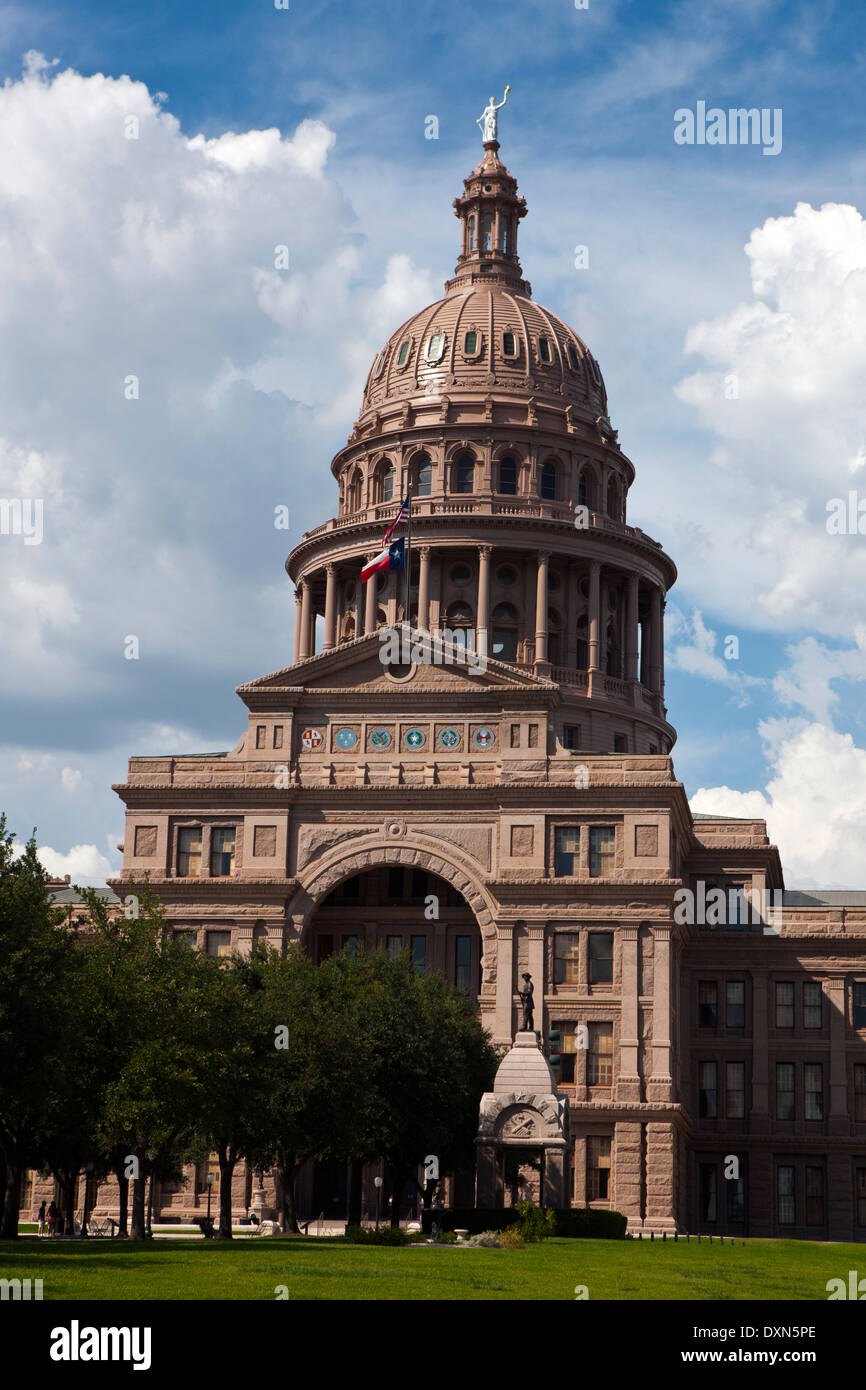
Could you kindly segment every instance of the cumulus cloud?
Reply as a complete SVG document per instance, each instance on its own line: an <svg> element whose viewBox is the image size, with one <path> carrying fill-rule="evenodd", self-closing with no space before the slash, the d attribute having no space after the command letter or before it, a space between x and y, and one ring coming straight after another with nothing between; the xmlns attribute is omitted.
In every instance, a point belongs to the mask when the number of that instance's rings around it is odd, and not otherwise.
<svg viewBox="0 0 866 1390"><path fill-rule="evenodd" d="M66 853L59 852L47 846L39 846L39 859L43 866L52 877L62 878L69 873L71 883L83 886L102 886L112 871L110 861L101 853L95 844L79 844L74 846Z"/></svg>
<svg viewBox="0 0 866 1390"><path fill-rule="evenodd" d="M739 640L734 633L722 637L722 656L715 652L719 636L706 625L700 612L695 609L689 618L672 606L666 614L666 643L671 645L669 659L670 665L689 674L727 686L734 694L739 704L744 705L748 701L747 691L750 686L762 686L764 682L737 669L735 662L739 660Z"/></svg>

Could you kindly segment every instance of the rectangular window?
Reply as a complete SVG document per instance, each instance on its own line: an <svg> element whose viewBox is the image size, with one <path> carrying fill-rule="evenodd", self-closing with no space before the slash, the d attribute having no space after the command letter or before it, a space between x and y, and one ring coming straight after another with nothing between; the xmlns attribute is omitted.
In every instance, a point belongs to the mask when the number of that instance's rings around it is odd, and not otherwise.
<svg viewBox="0 0 866 1390"><path fill-rule="evenodd" d="M613 1023L589 1023L588 1030L587 1083L591 1086L608 1086L612 1085L613 1057Z"/></svg>
<svg viewBox="0 0 866 1390"><path fill-rule="evenodd" d="M256 726L256 749L266 749L266 726L262 725Z"/></svg>
<svg viewBox="0 0 866 1390"><path fill-rule="evenodd" d="M283 746L283 725L275 725L273 728L273 741L272 745L274 749L281 749Z"/></svg>
<svg viewBox="0 0 866 1390"><path fill-rule="evenodd" d="M528 727L528 746L531 748L537 748L538 744L538 724L530 724Z"/></svg>
<svg viewBox="0 0 866 1390"><path fill-rule="evenodd" d="M743 1119L745 1114L745 1062L726 1062L726 1118L731 1119Z"/></svg>
<svg viewBox="0 0 866 1390"><path fill-rule="evenodd" d="M577 750L581 747L580 726L572 725L565 725L563 731L563 746L569 750Z"/></svg>
<svg viewBox="0 0 866 1390"><path fill-rule="evenodd" d="M200 827L181 827L178 832L178 852L177 871L179 876L199 876L201 872L202 831Z"/></svg>
<svg viewBox="0 0 866 1390"><path fill-rule="evenodd" d="M567 1084L573 1084L576 1078L575 1074L577 1051L577 1044L576 1023L572 1022L561 1022L556 1025L561 1033L561 1069L560 1080Z"/></svg>
<svg viewBox="0 0 866 1390"><path fill-rule="evenodd" d="M517 749L520 745L520 730L521 726L518 724L512 724L510 727L510 746Z"/></svg>
<svg viewBox="0 0 866 1390"><path fill-rule="evenodd" d="M417 869L413 869L411 873L411 895L414 900L424 899L427 895L428 883L426 871Z"/></svg>
<svg viewBox="0 0 866 1390"><path fill-rule="evenodd" d="M607 1136L589 1136L587 1142L587 1201L604 1200L608 1199L611 1162L611 1139Z"/></svg>
<svg viewBox="0 0 866 1390"><path fill-rule="evenodd" d="M742 1029L745 1025L745 981L727 981L726 986L726 1026L730 1028Z"/></svg>
<svg viewBox="0 0 866 1390"><path fill-rule="evenodd" d="M776 1063L776 1118L783 1120L793 1120L795 1116L795 1092L794 1063Z"/></svg>
<svg viewBox="0 0 866 1390"><path fill-rule="evenodd" d="M745 1179L742 1173L739 1177L726 1180L728 1222L732 1224L742 1224L745 1219Z"/></svg>
<svg viewBox="0 0 866 1390"><path fill-rule="evenodd" d="M358 955L359 943L359 939L357 935L353 934L343 934L341 941L341 947L342 951L349 955L354 956Z"/></svg>
<svg viewBox="0 0 866 1390"><path fill-rule="evenodd" d="M556 826L554 832L555 863L554 868L555 876L574 876L578 875L579 851L579 831L578 827Z"/></svg>
<svg viewBox="0 0 866 1390"><path fill-rule="evenodd" d="M796 1218L795 1189L795 1171L793 1166L784 1165L777 1168L777 1176L778 1224L783 1225L794 1225Z"/></svg>
<svg viewBox="0 0 866 1390"><path fill-rule="evenodd" d="M426 969L427 938L424 936L411 936L411 950L413 966L417 973L424 974Z"/></svg>
<svg viewBox="0 0 866 1390"><path fill-rule="evenodd" d="M866 1029L866 981L857 980L853 985L853 1025L855 1029Z"/></svg>
<svg viewBox="0 0 866 1390"><path fill-rule="evenodd" d="M613 827L590 827L590 877L608 877L614 872L615 831Z"/></svg>
<svg viewBox="0 0 866 1390"><path fill-rule="evenodd" d="M857 1210L856 1214L857 1226L866 1227L866 1167L857 1167L855 1175L856 1206Z"/></svg>
<svg viewBox="0 0 866 1390"><path fill-rule="evenodd" d="M579 934L556 932L554 938L554 983L559 984L577 984L579 977L578 973L579 965Z"/></svg>
<svg viewBox="0 0 866 1390"><path fill-rule="evenodd" d="M804 1066L804 1080L805 1120L823 1120L823 1064L807 1063Z"/></svg>
<svg viewBox="0 0 866 1390"><path fill-rule="evenodd" d="M401 935L388 935L386 938L386 951L390 956L395 957L401 953L403 945L403 939Z"/></svg>
<svg viewBox="0 0 866 1390"><path fill-rule="evenodd" d="M699 1106L699 1117L704 1118L717 1118L717 1064L713 1060L700 1063Z"/></svg>
<svg viewBox="0 0 866 1390"><path fill-rule="evenodd" d="M627 752L627 736L624 734L614 734L614 752L619 752L623 753Z"/></svg>
<svg viewBox="0 0 866 1390"><path fill-rule="evenodd" d="M235 827L214 827L212 831L211 850L211 876L230 876L233 872L235 856Z"/></svg>
<svg viewBox="0 0 866 1390"><path fill-rule="evenodd" d="M231 931L208 931L206 935L207 949L207 955L214 958L224 958L231 955Z"/></svg>
<svg viewBox="0 0 866 1390"><path fill-rule="evenodd" d="M334 954L334 938L332 934L320 934L317 939L317 963L320 964Z"/></svg>
<svg viewBox="0 0 866 1390"><path fill-rule="evenodd" d="M701 1163L699 1169L700 1195L700 1220L702 1224L715 1224L717 1220L717 1165Z"/></svg>
<svg viewBox="0 0 866 1390"><path fill-rule="evenodd" d="M174 929L172 935L174 940L178 941L189 949L194 950L197 944L197 932L193 929Z"/></svg>
<svg viewBox="0 0 866 1390"><path fill-rule="evenodd" d="M613 933L592 932L588 937L589 950L589 984L611 983L613 979Z"/></svg>
<svg viewBox="0 0 866 1390"><path fill-rule="evenodd" d="M806 1166L805 1173L806 1207L805 1214L806 1224L820 1226L824 1224L824 1172L822 1166Z"/></svg>
<svg viewBox="0 0 866 1390"><path fill-rule="evenodd" d="M794 1028L794 982L775 982L775 1025L777 1029Z"/></svg>
<svg viewBox="0 0 866 1390"><path fill-rule="evenodd" d="M404 894L404 871L402 867L393 867L388 869L388 897L392 900L402 901Z"/></svg>
<svg viewBox="0 0 866 1390"><path fill-rule="evenodd" d="M718 989L715 981L699 981L699 1027L716 1029L718 1021Z"/></svg>
<svg viewBox="0 0 866 1390"><path fill-rule="evenodd" d="M220 1177L219 1161L215 1154L207 1161L196 1165L195 1180L196 1194L206 1196L209 1185L211 1187L212 1197L216 1197L219 1193ZM207 1182L209 1176L212 1183Z"/></svg>
<svg viewBox="0 0 866 1390"><path fill-rule="evenodd" d="M458 990L467 995L471 994L471 936L456 936L455 951L455 984Z"/></svg>
<svg viewBox="0 0 866 1390"><path fill-rule="evenodd" d="M866 1065L859 1064L854 1066L854 1117L856 1122L866 1122Z"/></svg>
<svg viewBox="0 0 866 1390"><path fill-rule="evenodd" d="M806 981L803 986L803 1018L804 1028L820 1030L823 1025L822 1009L823 993L820 981Z"/></svg>

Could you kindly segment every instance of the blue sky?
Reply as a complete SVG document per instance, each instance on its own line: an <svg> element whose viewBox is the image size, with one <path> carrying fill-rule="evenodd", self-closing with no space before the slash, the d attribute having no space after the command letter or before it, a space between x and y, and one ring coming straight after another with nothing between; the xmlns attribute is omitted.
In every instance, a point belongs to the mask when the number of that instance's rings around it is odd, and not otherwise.
<svg viewBox="0 0 866 1390"><path fill-rule="evenodd" d="M57 868L98 879L117 859L122 810L110 790L130 753L233 747L244 723L233 685L279 666L290 655L293 603L281 566L290 543L334 509L328 463L351 427L371 356L399 320L438 295L458 249L451 200L480 154L475 120L490 93L513 87L500 127L503 154L529 204L520 255L535 296L570 321L600 359L621 444L638 468L629 517L663 542L681 571L669 600L667 705L679 733L675 764L697 808L767 816L793 885L863 885L858 851L866 808L862 682L866 676L866 607L861 536L827 537L826 501L857 487L866 455L863 379L864 177L864 16L853 5L600 3L386 4L153 3L143 8L79 4L0 8L0 131L8 152L0 182L0 302L7 359L0 383L0 496L39 486L55 499L38 552L0 537L0 633L12 658L0 686L3 731L0 796L20 833L36 824ZM754 146L675 145L674 111L708 106L782 109L783 150L773 158ZM267 265L270 247L283 240L292 246L292 284L277 285ZM140 373L143 392L132 413L115 390L124 372ZM142 119L142 139L120 143L117 123L133 109ZM126 664L117 654L126 632L142 636L142 660ZM280 501L292 508L292 533L274 532L268 521ZM721 658L726 635L739 638L739 660ZM589 246L589 269L575 270L574 245ZM439 139L424 139L427 116L438 117Z"/></svg>

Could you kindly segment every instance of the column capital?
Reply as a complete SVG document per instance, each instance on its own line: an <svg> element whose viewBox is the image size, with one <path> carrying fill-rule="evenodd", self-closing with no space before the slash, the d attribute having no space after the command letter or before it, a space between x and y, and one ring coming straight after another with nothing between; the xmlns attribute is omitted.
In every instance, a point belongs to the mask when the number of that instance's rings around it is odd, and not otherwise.
<svg viewBox="0 0 866 1390"><path fill-rule="evenodd" d="M326 562L325 567L326 574L330 577L334 576L336 573L336 565L334 561Z"/></svg>
<svg viewBox="0 0 866 1390"><path fill-rule="evenodd" d="M433 548L428 543L417 547L419 555L422 559L430 558L429 557Z"/></svg>
<svg viewBox="0 0 866 1390"><path fill-rule="evenodd" d="M492 553L493 547L491 544L484 543L479 545L478 548L479 554L489 558Z"/></svg>
<svg viewBox="0 0 866 1390"><path fill-rule="evenodd" d="M546 564L550 561L551 551L538 551L538 558L539 564Z"/></svg>

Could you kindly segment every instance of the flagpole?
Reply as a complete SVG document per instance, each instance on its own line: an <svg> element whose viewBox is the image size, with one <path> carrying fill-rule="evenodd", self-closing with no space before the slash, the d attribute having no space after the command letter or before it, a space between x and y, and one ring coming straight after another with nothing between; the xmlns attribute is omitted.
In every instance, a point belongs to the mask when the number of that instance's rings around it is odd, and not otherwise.
<svg viewBox="0 0 866 1390"><path fill-rule="evenodd" d="M410 604L411 600L411 537L412 533L411 520L412 489L410 482L407 493L408 503L407 537L405 561L406 567L406 593L405 618L406 625L410 624L411 618Z"/></svg>

